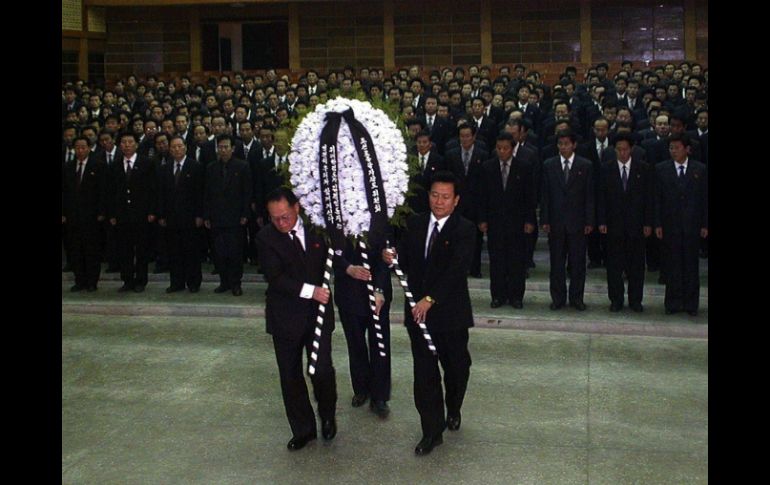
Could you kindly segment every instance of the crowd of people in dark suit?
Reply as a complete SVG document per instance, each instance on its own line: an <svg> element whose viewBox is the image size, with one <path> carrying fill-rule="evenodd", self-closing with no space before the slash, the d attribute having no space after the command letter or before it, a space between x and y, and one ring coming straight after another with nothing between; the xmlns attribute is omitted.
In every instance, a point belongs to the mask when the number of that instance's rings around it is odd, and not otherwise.
<svg viewBox="0 0 770 485"><path fill-rule="evenodd" d="M119 291L144 292L150 270L171 273L167 292L200 291L203 261L212 261L221 282L214 291L240 296L244 263L257 266L268 282L266 320L275 345L285 406L293 434L288 449L297 450L316 437L315 420L301 372L301 352L313 353L314 303L329 304L331 293L320 285L326 243L303 226L298 200L286 188L291 121L333 96L363 96L399 114L415 163L406 204L415 214L393 236L393 248L370 247L368 270L352 244L334 257L335 299L349 349L354 408L366 403L381 419L389 416L390 359L377 356L378 341L389 357L390 263L398 253L417 304L404 309L415 361L415 399L424 433L415 453L426 454L442 441L443 429L457 430L471 361L467 348L469 327L473 322L466 277L480 278L483 240L489 252L491 307L524 308L526 285L539 232L548 235L552 311L569 305L582 312L586 268L605 268L611 313L626 306L641 313L646 271L657 272L665 287L665 312L697 315L699 299L699 260L708 254L708 73L699 64L686 62L639 69L624 61L614 76L608 76L609 65L601 62L578 79L577 69L569 67L550 85L521 65L493 70L485 66L422 72L417 65L385 77L382 69L308 71L294 81L270 69L261 74L225 76L194 85L189 77L168 80L130 76L107 87L67 82L62 93L62 234L67 263L64 270L75 272L73 291L97 291L102 262L124 282ZM330 350L333 312L328 311L313 383L325 440L335 437L336 386ZM416 324L424 320L434 338L439 360L429 353ZM374 305L385 330L376 340L372 334L370 305ZM437 363L444 368L445 397ZM367 284L376 286L370 303Z"/></svg>

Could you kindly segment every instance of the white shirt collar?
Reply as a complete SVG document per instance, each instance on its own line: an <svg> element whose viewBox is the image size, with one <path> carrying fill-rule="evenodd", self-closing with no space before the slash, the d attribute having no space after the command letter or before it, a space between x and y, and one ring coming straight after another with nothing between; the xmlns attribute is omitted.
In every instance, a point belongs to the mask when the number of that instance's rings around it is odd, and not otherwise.
<svg viewBox="0 0 770 485"><path fill-rule="evenodd" d="M684 166L685 173L687 172L688 166L689 157L685 159L685 161L681 164L677 163L679 162L674 161L674 165L676 169L678 176L679 168L680 166Z"/></svg>
<svg viewBox="0 0 770 485"><path fill-rule="evenodd" d="M125 165L125 161L128 160L131 162L132 167L133 167L137 158L138 154L139 153L134 153L134 154L131 158L127 159L126 160L124 155L124 163Z"/></svg>
<svg viewBox="0 0 770 485"><path fill-rule="evenodd" d="M560 154L561 162L562 166L563 166L566 160L570 161L569 162L570 168L574 162L575 154L574 152L569 159L566 159L562 156Z"/></svg>
<svg viewBox="0 0 770 485"><path fill-rule="evenodd" d="M606 149L608 145L608 139L605 139L604 142L601 142L597 137L596 141L596 145L597 149L602 148L602 147Z"/></svg>
<svg viewBox="0 0 770 485"><path fill-rule="evenodd" d="M298 216L297 221L293 227L292 230L296 232L296 236L302 244L303 248L307 248L305 241L305 236L304 225L302 221L302 218ZM289 236L291 239L291 230L290 232Z"/></svg>
<svg viewBox="0 0 770 485"><path fill-rule="evenodd" d="M451 215L443 217L442 219L436 219L435 215L431 211L428 232L428 238L433 229L433 227L438 220L438 229L440 233L446 222Z"/></svg>
<svg viewBox="0 0 770 485"><path fill-rule="evenodd" d="M622 172L623 166L626 165L627 171L631 172L630 171L632 160L632 158L629 158L629 159L625 164L622 162L618 159L617 162L619 170Z"/></svg>
<svg viewBox="0 0 770 485"><path fill-rule="evenodd" d="M184 168L184 165L186 161L186 157L185 157L177 163L181 164L180 165L180 170ZM173 160L174 168L174 170L177 162L176 160Z"/></svg>

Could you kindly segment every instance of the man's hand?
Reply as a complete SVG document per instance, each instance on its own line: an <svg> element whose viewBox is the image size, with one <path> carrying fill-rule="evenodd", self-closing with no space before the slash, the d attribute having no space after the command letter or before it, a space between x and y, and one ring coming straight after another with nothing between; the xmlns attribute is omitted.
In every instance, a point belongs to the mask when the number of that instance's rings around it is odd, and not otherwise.
<svg viewBox="0 0 770 485"><path fill-rule="evenodd" d="M643 229L643 233L645 238L650 236L652 233L652 227L650 226L644 226Z"/></svg>
<svg viewBox="0 0 770 485"><path fill-rule="evenodd" d="M199 217L196 217L195 220L195 225L198 229L199 228L203 226L203 219Z"/></svg>
<svg viewBox="0 0 770 485"><path fill-rule="evenodd" d="M593 230L593 226L588 225L584 227L584 234L587 235L591 234L591 233Z"/></svg>
<svg viewBox="0 0 770 485"><path fill-rule="evenodd" d="M662 239L663 237L663 231L662 227L656 227L655 230L655 234L658 239Z"/></svg>
<svg viewBox="0 0 770 485"><path fill-rule="evenodd" d="M428 311L429 311L433 304L429 302L424 298L418 302L412 310L412 314L416 322L424 322Z"/></svg>
<svg viewBox="0 0 770 485"><path fill-rule="evenodd" d="M525 223L524 226L524 233L528 234L532 234L534 231L534 226L533 224Z"/></svg>
<svg viewBox="0 0 770 485"><path fill-rule="evenodd" d="M707 238L708 236L708 229L706 228L701 228L700 232L701 238Z"/></svg>
<svg viewBox="0 0 770 485"><path fill-rule="evenodd" d="M599 232L602 234L607 234L608 230L606 225L600 225L599 227L598 225Z"/></svg>
<svg viewBox="0 0 770 485"><path fill-rule="evenodd" d="M114 226L118 223L117 222L116 218L110 218L109 221L112 226Z"/></svg>
<svg viewBox="0 0 770 485"><path fill-rule="evenodd" d="M365 281L371 281L371 275L370 271L366 269L362 266L351 265L346 269L346 273L353 278L358 280Z"/></svg>
<svg viewBox="0 0 770 485"><path fill-rule="evenodd" d="M153 223L154 222L156 218L154 214L149 214L147 217L147 219L149 223Z"/></svg>
<svg viewBox="0 0 770 485"><path fill-rule="evenodd" d="M264 226L264 218L262 216L258 216L256 220L257 220L257 224L260 226Z"/></svg>
<svg viewBox="0 0 770 485"><path fill-rule="evenodd" d="M542 227L543 232L546 234L548 234L550 231L550 225L548 224L544 224Z"/></svg>
<svg viewBox="0 0 770 485"><path fill-rule="evenodd" d="M248 220L246 217L241 217L240 220L240 225L245 226L247 224Z"/></svg>
<svg viewBox="0 0 770 485"><path fill-rule="evenodd" d="M65 224L66 222L66 217L64 216L62 216L62 224Z"/></svg>
<svg viewBox="0 0 770 485"><path fill-rule="evenodd" d="M107 218L103 215L100 215L96 217L98 222L102 222Z"/></svg>
<svg viewBox="0 0 770 485"><path fill-rule="evenodd" d="M321 287L314 287L312 299L320 303L326 305L329 301L330 293L329 289Z"/></svg>
<svg viewBox="0 0 770 485"><path fill-rule="evenodd" d="M385 298L384 297L381 293L375 292L375 314L379 316L380 312L381 309L385 302Z"/></svg>
<svg viewBox="0 0 770 485"><path fill-rule="evenodd" d="M158 218L158 224L162 227L166 227L166 220L164 218L160 218L159 220Z"/></svg>
<svg viewBox="0 0 770 485"><path fill-rule="evenodd" d="M205 219L204 224L207 229L211 229L211 224L210 220L206 220Z"/></svg>
<svg viewBox="0 0 770 485"><path fill-rule="evenodd" d="M392 263L393 265L393 259L398 257L395 249L389 248L385 248L387 249L383 249L382 254L383 261L390 266Z"/></svg>
<svg viewBox="0 0 770 485"><path fill-rule="evenodd" d="M251 210L255 212L256 212L257 203L253 202L251 204Z"/></svg>
<svg viewBox="0 0 770 485"><path fill-rule="evenodd" d="M484 222L478 224L478 229L483 233L487 233L488 229L488 223Z"/></svg>

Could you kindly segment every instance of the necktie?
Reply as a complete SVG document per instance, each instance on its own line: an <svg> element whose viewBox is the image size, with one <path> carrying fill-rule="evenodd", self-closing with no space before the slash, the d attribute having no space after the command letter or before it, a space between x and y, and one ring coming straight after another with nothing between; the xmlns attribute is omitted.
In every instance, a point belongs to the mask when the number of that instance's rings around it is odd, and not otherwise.
<svg viewBox="0 0 770 485"><path fill-rule="evenodd" d="M244 144L243 146L244 152L244 159L248 159L249 146L248 148L248 146Z"/></svg>
<svg viewBox="0 0 770 485"><path fill-rule="evenodd" d="M627 175L626 166L627 165L623 164L622 169L622 174L621 179L622 177L622 183L624 192L627 191L627 185L628 179Z"/></svg>
<svg viewBox="0 0 770 485"><path fill-rule="evenodd" d="M600 144L599 153L599 158L601 162L605 148L605 143L607 142L603 142Z"/></svg>
<svg viewBox="0 0 770 485"><path fill-rule="evenodd" d="M505 191L507 184L507 180L509 172L508 161L503 161L502 164L502 169L501 171L503 188Z"/></svg>
<svg viewBox="0 0 770 485"><path fill-rule="evenodd" d="M72 149L68 150L67 160L68 162L74 160L74 150L70 150Z"/></svg>
<svg viewBox="0 0 770 485"><path fill-rule="evenodd" d="M439 233L438 226L438 221L434 222L434 226L429 239L428 246L426 253L426 259L428 258L431 252Z"/></svg>
<svg viewBox="0 0 770 485"><path fill-rule="evenodd" d="M305 252L301 242L298 238L296 230L292 230L290 231L294 245L297 249L300 254L304 256Z"/></svg>
<svg viewBox="0 0 770 485"><path fill-rule="evenodd" d="M83 163L82 161L78 161L77 176L77 181L76 186L79 190L80 186L82 177L83 167Z"/></svg>
<svg viewBox="0 0 770 485"><path fill-rule="evenodd" d="M131 175L131 162L130 160L126 160L126 170L125 168L126 181L127 185L130 181Z"/></svg>
<svg viewBox="0 0 770 485"><path fill-rule="evenodd" d="M175 180L175 184L177 184L177 186L179 181L181 170L181 164L178 160L176 163L174 174Z"/></svg>
<svg viewBox="0 0 770 485"><path fill-rule="evenodd" d="M468 151L463 150L463 162L465 170L465 174L467 175L469 169L470 157L470 152Z"/></svg>
<svg viewBox="0 0 770 485"><path fill-rule="evenodd" d="M569 172L570 170L569 165L569 161L567 160L565 160L564 165L564 179L565 185L568 181L569 177Z"/></svg>
<svg viewBox="0 0 770 485"><path fill-rule="evenodd" d="M433 122L433 117L431 116L429 116L427 122L427 127L428 131L430 131L432 130Z"/></svg>
<svg viewBox="0 0 770 485"><path fill-rule="evenodd" d="M420 157L420 162L421 170L425 171L425 157L426 156L422 155Z"/></svg>
<svg viewBox="0 0 770 485"><path fill-rule="evenodd" d="M108 165L112 163L112 155L111 153L107 153L107 157Z"/></svg>
<svg viewBox="0 0 770 485"><path fill-rule="evenodd" d="M685 174L684 169L684 165L680 165L679 168L679 179L682 180L684 179Z"/></svg>
<svg viewBox="0 0 770 485"><path fill-rule="evenodd" d="M200 147L196 147L196 154L195 156L197 161L200 161L200 155L201 149Z"/></svg>

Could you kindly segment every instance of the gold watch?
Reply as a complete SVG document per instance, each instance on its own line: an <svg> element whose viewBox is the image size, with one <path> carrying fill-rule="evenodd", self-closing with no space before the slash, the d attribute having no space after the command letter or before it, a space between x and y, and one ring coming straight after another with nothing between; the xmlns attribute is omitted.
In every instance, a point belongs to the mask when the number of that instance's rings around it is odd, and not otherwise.
<svg viewBox="0 0 770 485"><path fill-rule="evenodd" d="M426 295L424 298L425 298L425 300L433 305L437 303L436 302L431 296Z"/></svg>

